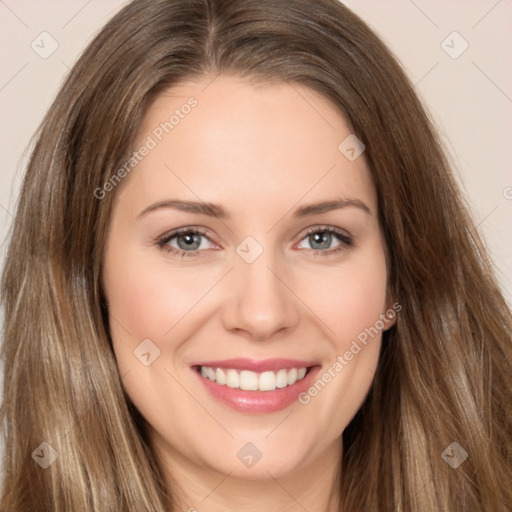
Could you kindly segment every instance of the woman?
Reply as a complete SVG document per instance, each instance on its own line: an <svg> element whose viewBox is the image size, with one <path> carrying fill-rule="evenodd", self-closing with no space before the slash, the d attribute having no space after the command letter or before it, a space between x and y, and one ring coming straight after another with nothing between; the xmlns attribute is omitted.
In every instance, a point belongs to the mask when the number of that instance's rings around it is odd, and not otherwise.
<svg viewBox="0 0 512 512"><path fill-rule="evenodd" d="M6 511L130 511L225 510L396 511L506 511L511 505L510 314L496 284L489 262L463 204L433 128L404 73L384 45L361 20L335 0L308 1L135 0L109 21L76 64L43 122L24 180L3 276L5 395L2 411L6 449L1 508Z"/></svg>

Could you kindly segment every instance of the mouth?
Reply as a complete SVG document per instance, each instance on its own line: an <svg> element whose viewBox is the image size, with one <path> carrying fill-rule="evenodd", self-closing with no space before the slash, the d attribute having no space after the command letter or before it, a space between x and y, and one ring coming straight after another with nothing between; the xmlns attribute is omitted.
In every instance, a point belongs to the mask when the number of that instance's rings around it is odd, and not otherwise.
<svg viewBox="0 0 512 512"><path fill-rule="evenodd" d="M233 359L229 360L206 362L190 366L208 393L219 402L239 412L254 414L262 414L274 412L284 409L294 403L300 394L310 386L314 376L320 368L319 363L284 359L278 359L259 361L244 359Z"/></svg>

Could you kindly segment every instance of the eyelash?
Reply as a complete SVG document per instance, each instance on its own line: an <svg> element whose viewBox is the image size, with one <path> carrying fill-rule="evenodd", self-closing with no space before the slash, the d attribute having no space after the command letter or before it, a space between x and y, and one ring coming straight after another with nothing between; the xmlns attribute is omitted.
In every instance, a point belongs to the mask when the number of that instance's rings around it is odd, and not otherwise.
<svg viewBox="0 0 512 512"><path fill-rule="evenodd" d="M308 249L313 252L313 256L332 256L340 253L353 245L353 239L342 231L336 228L323 226L308 230L301 239L301 241L311 235L318 233L326 233L333 234L340 241L340 245L332 249L322 250ZM190 251L184 251L166 245L173 239L180 235L187 234L194 234L201 235L208 238L208 234L199 228L191 228L187 227L178 229L164 236L157 240L157 244L163 251L164 247L168 253L185 258L195 257L199 256L201 251L197 249Z"/></svg>

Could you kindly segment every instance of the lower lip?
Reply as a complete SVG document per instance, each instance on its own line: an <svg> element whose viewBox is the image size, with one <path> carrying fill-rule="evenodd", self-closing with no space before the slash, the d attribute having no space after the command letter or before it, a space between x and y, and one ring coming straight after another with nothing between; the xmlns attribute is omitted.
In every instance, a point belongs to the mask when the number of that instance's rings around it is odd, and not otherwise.
<svg viewBox="0 0 512 512"><path fill-rule="evenodd" d="M197 369L193 369L207 391L216 399L222 403L239 412L258 414L266 414L279 411L288 407L297 400L298 396L309 388L314 377L320 368L319 366L309 368L304 378L292 385L271 391L248 391L237 388L231 388L226 385L220 385L210 379L202 377Z"/></svg>

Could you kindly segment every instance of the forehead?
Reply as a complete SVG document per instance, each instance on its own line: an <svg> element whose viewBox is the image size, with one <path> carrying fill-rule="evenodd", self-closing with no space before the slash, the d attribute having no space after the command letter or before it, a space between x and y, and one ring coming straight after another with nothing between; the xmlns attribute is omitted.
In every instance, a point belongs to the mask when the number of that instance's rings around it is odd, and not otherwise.
<svg viewBox="0 0 512 512"><path fill-rule="evenodd" d="M134 149L148 148L117 193L130 196L132 208L141 210L147 201L162 199L166 193L188 199L229 203L242 209L260 208L264 200L269 207L271 202L290 207L306 196L309 201L347 195L360 197L374 210L375 194L364 154L351 162L344 150L344 141L353 136L349 123L333 103L317 92L301 85L284 83L256 84L238 77L220 76L180 83L160 93L149 106L139 129Z"/></svg>

